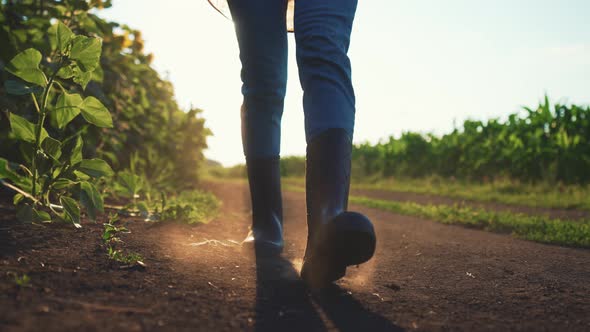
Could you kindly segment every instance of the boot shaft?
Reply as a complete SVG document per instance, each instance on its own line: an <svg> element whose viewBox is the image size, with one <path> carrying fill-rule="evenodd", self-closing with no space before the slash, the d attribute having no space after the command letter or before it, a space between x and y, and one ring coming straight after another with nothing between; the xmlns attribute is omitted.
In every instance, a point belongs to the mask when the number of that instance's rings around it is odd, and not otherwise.
<svg viewBox="0 0 590 332"><path fill-rule="evenodd" d="M253 219L253 228L262 227L272 221L278 222L282 224L283 217L280 172L280 157L272 157L270 158L247 158L247 170L252 207Z"/></svg>
<svg viewBox="0 0 590 332"><path fill-rule="evenodd" d="M318 224L324 223L347 209L350 182L352 143L350 137L344 129L329 129L312 139L307 147L306 172L306 194L308 226L310 234Z"/></svg>

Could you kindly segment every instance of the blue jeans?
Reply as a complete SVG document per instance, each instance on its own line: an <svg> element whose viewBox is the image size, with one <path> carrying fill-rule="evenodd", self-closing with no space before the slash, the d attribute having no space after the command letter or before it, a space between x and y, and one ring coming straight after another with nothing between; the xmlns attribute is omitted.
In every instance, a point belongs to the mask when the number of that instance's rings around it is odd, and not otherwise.
<svg viewBox="0 0 590 332"><path fill-rule="evenodd" d="M347 55L354 16L358 0L295 0L294 24L296 47L296 54L300 82L304 93L303 102L306 138L307 142L327 129L336 128L346 129L352 139L354 127L355 111L355 97L351 79L351 64ZM280 155L280 132L287 78L287 57L286 0L230 0L229 5L235 25L240 52L243 102L242 109L242 135L244 151L247 158L258 158L275 157Z"/></svg>

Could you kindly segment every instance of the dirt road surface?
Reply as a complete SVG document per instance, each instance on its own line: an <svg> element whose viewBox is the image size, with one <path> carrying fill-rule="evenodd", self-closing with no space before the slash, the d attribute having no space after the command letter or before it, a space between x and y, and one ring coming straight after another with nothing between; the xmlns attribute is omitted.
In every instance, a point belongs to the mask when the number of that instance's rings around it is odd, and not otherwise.
<svg viewBox="0 0 590 332"><path fill-rule="evenodd" d="M408 330L431 331L523 331L590 331L590 251L539 244L516 239L512 237L433 222L355 206L350 207L365 213L374 221L378 235L377 255L369 263L350 268L346 277L324 293L311 295L298 276L306 238L304 193L286 192L284 196L286 249L281 259L257 259L251 248L243 248L236 244L247 232L249 224L249 198L244 184L215 183L208 185L224 202L219 218L206 225L189 226L172 223L149 224L139 220L124 220L131 233L124 235L125 249L143 254L147 268L122 268L108 259L100 239L102 226L87 223L80 231L68 226L18 225L8 204L0 206L0 331L337 331L397 331ZM31 280L27 287L17 286L13 277L27 274Z"/></svg>

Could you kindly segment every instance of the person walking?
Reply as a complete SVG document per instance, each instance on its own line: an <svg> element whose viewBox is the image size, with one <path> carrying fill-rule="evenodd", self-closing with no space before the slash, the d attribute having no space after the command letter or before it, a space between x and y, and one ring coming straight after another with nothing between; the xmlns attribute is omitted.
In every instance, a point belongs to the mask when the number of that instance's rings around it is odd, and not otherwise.
<svg viewBox="0 0 590 332"><path fill-rule="evenodd" d="M352 144L355 116L355 96L351 78L351 65L348 55L350 37L358 0L208 0L213 6L233 19L240 53L243 102L241 110L242 138L252 203L252 225L250 233L244 242L253 244L257 252L269 255L279 255L284 247L282 205L280 178L280 154L281 122L287 85L288 32L295 32L296 54L300 83L304 92L303 101L307 147L306 156L306 193L308 236L301 277L310 287L321 288L343 277L348 266L364 263L374 255L376 241L375 231L370 220L360 213L347 211L350 181Z"/></svg>

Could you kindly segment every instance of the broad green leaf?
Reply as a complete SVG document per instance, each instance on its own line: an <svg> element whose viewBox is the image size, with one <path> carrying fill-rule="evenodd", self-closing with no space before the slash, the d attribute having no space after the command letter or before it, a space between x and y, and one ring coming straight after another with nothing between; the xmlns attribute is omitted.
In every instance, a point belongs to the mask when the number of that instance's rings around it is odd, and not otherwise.
<svg viewBox="0 0 590 332"><path fill-rule="evenodd" d="M24 118L9 112L9 119L11 126L13 132L17 138L30 143L35 143L35 132L37 125L30 122ZM44 128L41 128L40 137L40 141L42 141L49 136L47 132Z"/></svg>
<svg viewBox="0 0 590 332"><path fill-rule="evenodd" d="M15 182L19 181L20 176L15 172L11 170L9 166L9 162L5 159L4 158L0 158L0 179L7 179L13 181L11 182Z"/></svg>
<svg viewBox="0 0 590 332"><path fill-rule="evenodd" d="M13 205L17 205L24 199L24 195L23 195L19 193L17 193L13 198Z"/></svg>
<svg viewBox="0 0 590 332"><path fill-rule="evenodd" d="M31 93L39 93L43 91L41 87L27 83L23 81L11 80L7 80L4 85L6 90L6 93L14 95L27 95Z"/></svg>
<svg viewBox="0 0 590 332"><path fill-rule="evenodd" d="M38 222L50 222L51 220L51 216L47 212L35 209L34 207L32 210L32 215L33 221Z"/></svg>
<svg viewBox="0 0 590 332"><path fill-rule="evenodd" d="M86 174L80 171L76 170L73 173L75 176L77 180L82 181L90 181L92 178Z"/></svg>
<svg viewBox="0 0 590 332"><path fill-rule="evenodd" d="M79 163L83 159L82 154L83 142L79 134L75 136L62 143L62 155L60 160L74 166Z"/></svg>
<svg viewBox="0 0 590 332"><path fill-rule="evenodd" d="M32 16L28 18L27 19L27 26L29 26L33 27L37 29L40 29L44 27L46 23L46 19L39 17Z"/></svg>
<svg viewBox="0 0 590 332"><path fill-rule="evenodd" d="M142 185L141 178L137 175L134 174L129 171L123 171L118 173L118 180L120 180L115 183L123 190L124 190L126 195L133 198L141 189Z"/></svg>
<svg viewBox="0 0 590 332"><path fill-rule="evenodd" d="M86 121L99 127L103 127L112 128L113 124L111 116L107 109L99 100L94 97L86 97L80 107L82 114Z"/></svg>
<svg viewBox="0 0 590 332"><path fill-rule="evenodd" d="M149 215L149 208L146 202L144 201L142 201L137 203L137 207L140 212L142 216L143 217L148 217Z"/></svg>
<svg viewBox="0 0 590 332"><path fill-rule="evenodd" d="M101 31L98 27L95 21L91 18L94 15L90 15L86 13L81 13L81 14L78 18L81 27L86 31L98 34L102 33L101 32Z"/></svg>
<svg viewBox="0 0 590 332"><path fill-rule="evenodd" d="M26 43L28 37L27 30L29 29L11 29L13 30L9 30L17 42L17 43L22 45L22 44Z"/></svg>
<svg viewBox="0 0 590 332"><path fill-rule="evenodd" d="M32 48L30 48L18 54L6 65L5 70L22 79L30 83L45 87L47 84L47 78L39 66L42 56L40 52Z"/></svg>
<svg viewBox="0 0 590 332"><path fill-rule="evenodd" d="M31 123L26 119L12 113L9 113L9 119L12 130L16 138L27 142L34 143L35 141L35 134L36 124Z"/></svg>
<svg viewBox="0 0 590 332"><path fill-rule="evenodd" d="M46 130L44 129L46 128L41 128L40 137L40 142L43 142L48 136L49 138L49 136Z"/></svg>
<svg viewBox="0 0 590 332"><path fill-rule="evenodd" d="M19 206L18 205L16 215L18 220L24 223L31 223L33 220L33 209L31 205L29 204L23 204Z"/></svg>
<svg viewBox="0 0 590 332"><path fill-rule="evenodd" d="M104 79L104 72L101 66L99 65L92 73L92 80L95 81L102 83Z"/></svg>
<svg viewBox="0 0 590 332"><path fill-rule="evenodd" d="M54 139L50 137L46 137L43 141L41 146L43 150L47 155L51 156L54 160L58 161L58 160L61 155L61 143L57 140Z"/></svg>
<svg viewBox="0 0 590 332"><path fill-rule="evenodd" d="M69 11L69 10L66 6L62 5L56 5L54 8L58 15L59 16L66 16Z"/></svg>
<svg viewBox="0 0 590 332"><path fill-rule="evenodd" d="M48 31L51 46L53 50L59 50L63 54L65 54L69 45L71 41L75 36L73 32L64 24L60 21L50 27Z"/></svg>
<svg viewBox="0 0 590 332"><path fill-rule="evenodd" d="M30 165L32 161L31 157L34 151L34 145L33 143L23 142L25 144L19 144L18 147L21 157L24 159L25 163Z"/></svg>
<svg viewBox="0 0 590 332"><path fill-rule="evenodd" d="M101 39L83 36L79 35L73 39L72 46L70 54L70 58L76 61L80 68L85 72L90 72L94 70L99 64L100 54L101 56L102 43Z"/></svg>
<svg viewBox="0 0 590 332"><path fill-rule="evenodd" d="M53 188L57 190L61 190L73 185L77 183L67 178L58 178L53 184Z"/></svg>
<svg viewBox="0 0 590 332"><path fill-rule="evenodd" d="M61 67L57 74L57 76L63 79L68 79L72 78L75 74L74 70L73 65L69 65L67 66Z"/></svg>
<svg viewBox="0 0 590 332"><path fill-rule="evenodd" d="M115 153L107 151L99 151L102 153L98 156L102 159L106 159L109 163L109 164L115 166L113 167L117 167L119 163L119 161L117 156Z"/></svg>
<svg viewBox="0 0 590 332"><path fill-rule="evenodd" d="M63 196L59 199L64 209L65 216L73 223L75 227L80 228L80 209L78 203L73 199L69 197Z"/></svg>
<svg viewBox="0 0 590 332"><path fill-rule="evenodd" d="M89 216L91 220L95 221L97 212L104 212L103 201L102 197L98 191L95 186L88 182L85 181L80 184L81 193L80 191L80 200L81 204L85 207Z"/></svg>
<svg viewBox="0 0 590 332"><path fill-rule="evenodd" d="M36 49L43 53L44 52L48 52L48 50L45 35L46 37L46 33L38 26L34 26L27 26L28 37L28 41L26 45ZM31 22L29 19L27 23Z"/></svg>
<svg viewBox="0 0 590 332"><path fill-rule="evenodd" d="M97 159L84 159L80 164L78 170L92 177L97 178L104 177L102 176L108 177L112 176L114 173L110 166L103 160L95 158Z"/></svg>
<svg viewBox="0 0 590 332"><path fill-rule="evenodd" d="M71 152L70 157L70 164L73 165L77 164L83 160L82 154L83 142L83 141L80 136L78 136L75 142L75 144Z"/></svg>
<svg viewBox="0 0 590 332"><path fill-rule="evenodd" d="M62 129L80 113L80 109L79 108L83 101L80 95L76 94L70 94L64 91L58 98L56 105L54 117L56 121L58 128Z"/></svg>
<svg viewBox="0 0 590 332"><path fill-rule="evenodd" d="M92 78L92 72L85 72L81 70L78 66L76 66L72 69L74 77L73 78L74 82L81 86L83 90L84 89L85 89L88 83L89 83Z"/></svg>
<svg viewBox="0 0 590 332"><path fill-rule="evenodd" d="M56 164L54 160L48 155L44 153L43 152L41 148L37 152L37 172L43 177L39 177L39 181L41 182L45 182L45 177L43 175L47 174L48 175L50 174L52 166L53 168L54 164Z"/></svg>

